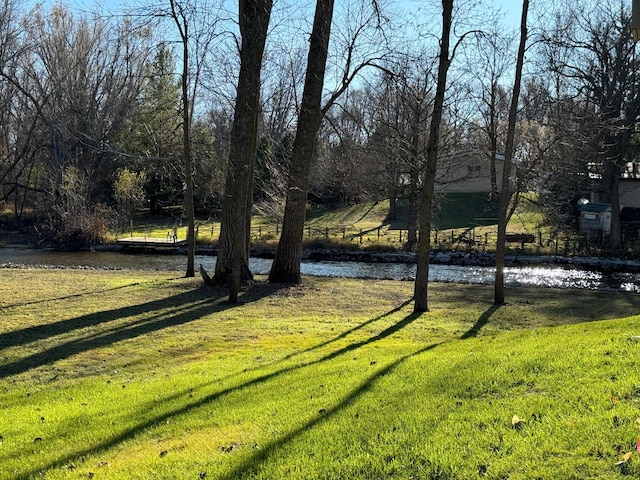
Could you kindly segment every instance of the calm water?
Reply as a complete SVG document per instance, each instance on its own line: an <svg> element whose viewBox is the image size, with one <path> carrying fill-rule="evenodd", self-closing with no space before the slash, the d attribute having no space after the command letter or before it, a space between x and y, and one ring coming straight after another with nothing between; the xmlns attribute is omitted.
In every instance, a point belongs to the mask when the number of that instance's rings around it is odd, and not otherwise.
<svg viewBox="0 0 640 480"><path fill-rule="evenodd" d="M0 248L0 264L15 264L57 266L85 266L94 268L156 270L171 270L182 271L186 266L186 257L181 255L162 255L130 254L110 252L65 252L12 248ZM640 275L627 273L606 273L558 267L512 267L505 270L505 282L510 285L627 291L640 293ZM415 265L400 263L373 263L330 261L306 261L301 264L302 273L306 275L332 277L404 279L415 276ZM476 283L493 283L494 269L490 267L475 267L440 265L430 265L430 280L437 282ZM268 274L271 264L271 259L251 258L250 265L254 274ZM196 266L202 264L208 272L213 272L215 265L215 257L199 255L196 259Z"/></svg>

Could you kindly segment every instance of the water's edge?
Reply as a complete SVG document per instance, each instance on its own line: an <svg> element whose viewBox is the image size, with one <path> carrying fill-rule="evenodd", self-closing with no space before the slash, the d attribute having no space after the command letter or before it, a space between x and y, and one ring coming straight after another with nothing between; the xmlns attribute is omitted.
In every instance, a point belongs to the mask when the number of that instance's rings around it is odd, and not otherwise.
<svg viewBox="0 0 640 480"><path fill-rule="evenodd" d="M562 288L572 288L640 293L640 266L638 262L593 258L583 258L512 256L508 258L508 267L505 271L505 281L506 285ZM64 252L53 250L0 247L0 268L61 268L78 269L183 271L186 266L186 256L178 254L128 254L108 249L80 252ZM315 276L404 280L413 280L415 275L415 256L409 253L353 252L322 250L310 250L305 252L301 268L302 275ZM436 252L432 256L429 277L430 281L437 282L493 284L495 271L495 258L489 254L449 253ZM273 251L254 251L250 260L250 267L255 275L267 275L271 266ZM210 250L199 249L196 258L196 266L201 264L209 272L214 271L216 258Z"/></svg>

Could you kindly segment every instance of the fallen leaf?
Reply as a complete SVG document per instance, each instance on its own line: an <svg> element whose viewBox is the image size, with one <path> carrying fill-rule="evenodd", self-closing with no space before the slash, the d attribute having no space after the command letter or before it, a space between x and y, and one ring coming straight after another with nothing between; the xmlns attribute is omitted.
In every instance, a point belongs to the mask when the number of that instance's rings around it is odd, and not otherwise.
<svg viewBox="0 0 640 480"><path fill-rule="evenodd" d="M515 429L522 427L524 421L517 415L513 415L511 423L512 424L512 428L517 428Z"/></svg>
<svg viewBox="0 0 640 480"><path fill-rule="evenodd" d="M631 460L633 453L634 452L628 452L623 455L622 460L616 463L617 466L623 465L627 463Z"/></svg>

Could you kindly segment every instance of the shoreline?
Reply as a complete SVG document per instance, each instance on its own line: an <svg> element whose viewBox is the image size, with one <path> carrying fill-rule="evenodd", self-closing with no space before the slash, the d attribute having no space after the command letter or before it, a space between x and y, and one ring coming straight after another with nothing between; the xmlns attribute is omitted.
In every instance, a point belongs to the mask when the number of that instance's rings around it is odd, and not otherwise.
<svg viewBox="0 0 640 480"><path fill-rule="evenodd" d="M525 267L530 266L575 268L603 272L640 273L640 261L615 258L593 257L576 257L545 255L506 255L506 267ZM359 262L366 263L397 263L416 264L416 254L412 252L384 251L377 252L326 248L305 248L301 259L309 261ZM462 252L432 251L430 257L430 264L448 265L476 267L490 267L495 266L495 254L479 252ZM57 251L53 248L37 246L24 243L0 243L0 253L3 248L30 249L38 250L47 249ZM95 245L89 250L118 253L123 251L121 246L114 244ZM257 249L253 248L250 256L257 258L272 259L275 253L274 249ZM216 256L217 252L217 247L202 245L196 245L196 254ZM181 248L165 255L186 255L186 249ZM10 263L0 263L0 268L20 268ZM79 265L75 268L90 268ZM41 268L51 268L44 264Z"/></svg>

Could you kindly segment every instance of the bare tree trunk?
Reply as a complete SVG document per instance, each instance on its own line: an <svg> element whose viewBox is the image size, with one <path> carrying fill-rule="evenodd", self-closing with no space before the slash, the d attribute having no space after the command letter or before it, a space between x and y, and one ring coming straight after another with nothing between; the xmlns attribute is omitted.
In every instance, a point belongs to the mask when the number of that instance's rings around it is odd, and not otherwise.
<svg viewBox="0 0 640 480"><path fill-rule="evenodd" d="M257 146L257 134L262 60L273 0L239 0L239 22L242 41L240 56L241 60L234 116L230 139L229 163L223 202L218 252L214 277L217 284L228 282L230 289L229 298L230 302L236 302L240 285L252 278L249 268L249 235L252 195L253 176Z"/></svg>
<svg viewBox="0 0 640 480"><path fill-rule="evenodd" d="M497 110L497 86L495 82L492 82L491 92L490 108L489 136L490 138L490 170L491 192L491 197L494 198L498 193L496 164L497 150L497 124L496 120Z"/></svg>
<svg viewBox="0 0 640 480"><path fill-rule="evenodd" d="M420 195L419 178L419 174L420 168L417 163L417 158L413 157L410 169L409 204L407 227L407 241L406 248L411 251L416 245L418 241L418 229L420 205L419 199Z"/></svg>
<svg viewBox="0 0 640 480"><path fill-rule="evenodd" d="M189 33L186 18L178 13L178 6L174 0L172 0L171 5L173 18L180 32L183 47L182 62L181 87L182 119L183 143L183 152L182 156L185 186L184 191L184 207L188 225L187 232L187 265L185 275L187 277L194 277L195 273L195 220L193 190L192 167L190 132L191 130L190 126L191 122L189 95Z"/></svg>
<svg viewBox="0 0 640 480"><path fill-rule="evenodd" d="M420 158L421 154L420 149L420 139L422 135L422 128L423 110L421 98L415 98L415 105L412 104L410 109L412 118L410 126L411 132L409 151L410 157L410 181L409 208L407 244L406 246L408 250L412 250L416 246L418 239L417 234L419 219L419 214L420 204L419 199L420 167L421 163Z"/></svg>
<svg viewBox="0 0 640 480"><path fill-rule="evenodd" d="M311 35L303 95L292 155L284 217L281 236L269 276L269 281L276 283L301 283L300 267L302 252L302 245L310 169L315 152L317 136L322 120L321 102L334 4L334 0L317 0L313 28Z"/></svg>
<svg viewBox="0 0 640 480"><path fill-rule="evenodd" d="M443 0L443 28L440 43L440 49L437 84L426 152L426 166L421 195L418 250L416 277L414 287L414 312L428 312L428 286L429 258L431 247L431 228L432 210L440 132L440 126L444 104L446 88L447 75L450 64L449 51L453 9L453 0Z"/></svg>
<svg viewBox="0 0 640 480"><path fill-rule="evenodd" d="M509 205L512 195L510 182L512 161L514 150L516 119L520 90L527 36L527 19L529 0L523 0L520 34L520 40L517 58L516 69L509 116L501 187L496 250L496 265L494 289L494 305L501 305L505 304L504 275L506 248L506 228L509 218Z"/></svg>

